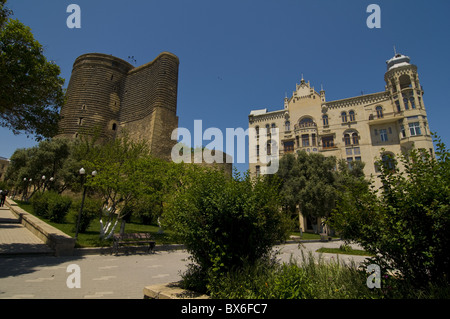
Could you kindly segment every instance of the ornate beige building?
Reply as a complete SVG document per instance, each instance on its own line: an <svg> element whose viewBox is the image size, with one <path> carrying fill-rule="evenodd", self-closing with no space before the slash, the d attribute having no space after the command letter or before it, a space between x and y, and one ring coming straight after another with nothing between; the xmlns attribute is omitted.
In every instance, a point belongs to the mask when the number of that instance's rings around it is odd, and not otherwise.
<svg viewBox="0 0 450 319"><path fill-rule="evenodd" d="M423 97L424 92L420 84L416 66L410 63L410 58L397 53L393 58L387 61L387 71L384 78L386 83L385 91L327 102L324 89L318 91L302 78L291 97L284 98L284 106L281 110L269 112L265 109L251 111L249 117L249 127L256 129L257 135L263 132L271 133L273 129L278 128L278 141L268 140L266 145L259 145L259 139L250 144L256 157L254 161L250 158L250 172L257 175L261 173L265 164L258 160L262 152L273 152L274 146L278 146L278 152L280 159L283 154L304 150L308 152L318 152L328 156L332 155L346 160L350 163L354 161L363 161L365 165L365 173L368 178L374 176L375 186L379 186L378 171L375 161L379 159L389 160L385 154L398 154L409 150L414 146L433 153L433 145Z"/></svg>

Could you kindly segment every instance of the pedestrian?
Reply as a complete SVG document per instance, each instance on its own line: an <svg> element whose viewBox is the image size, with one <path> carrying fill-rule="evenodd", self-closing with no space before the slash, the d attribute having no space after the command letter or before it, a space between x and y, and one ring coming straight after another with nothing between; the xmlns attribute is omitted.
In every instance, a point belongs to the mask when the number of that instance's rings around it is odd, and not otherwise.
<svg viewBox="0 0 450 319"><path fill-rule="evenodd" d="M2 190L0 196L0 207L3 207L5 202L6 197L8 194L8 190Z"/></svg>

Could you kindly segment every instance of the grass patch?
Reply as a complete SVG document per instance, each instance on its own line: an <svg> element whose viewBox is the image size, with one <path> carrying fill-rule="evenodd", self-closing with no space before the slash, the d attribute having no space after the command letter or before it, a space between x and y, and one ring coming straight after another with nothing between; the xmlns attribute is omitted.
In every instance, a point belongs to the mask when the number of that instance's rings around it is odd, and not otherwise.
<svg viewBox="0 0 450 319"><path fill-rule="evenodd" d="M301 235L300 232L296 231L295 232L291 232L290 235L295 236L301 237L299 238L302 240L320 240L321 238L320 234L311 233L307 232L303 232ZM340 238L335 236L334 236L331 238Z"/></svg>
<svg viewBox="0 0 450 319"><path fill-rule="evenodd" d="M351 249L345 248L327 248L323 247L316 250L316 252L323 253L343 254L349 255L368 256L374 256L367 251L355 249L349 248Z"/></svg>
<svg viewBox="0 0 450 319"><path fill-rule="evenodd" d="M94 219L90 224L85 233L79 233L76 245L76 247L107 247L112 246L112 239L108 240L103 240L99 238L100 231L100 223L98 219ZM17 205L21 208L50 225L60 230L71 237L75 237L75 230L76 226L75 221L78 215L78 211L71 209L65 219L64 223L56 223L35 214L34 215L32 204L20 201L16 201ZM160 244L175 244L171 231L166 231L162 234L158 233L159 228L155 225L145 225L133 222L128 222L125 227L125 233L135 233L144 232L151 233L153 238L157 245ZM118 232L120 228L120 224L118 224L115 231Z"/></svg>
<svg viewBox="0 0 450 319"><path fill-rule="evenodd" d="M326 299L362 299L383 298L383 293L379 290L372 290L367 287L366 282L367 274L358 268L354 263L347 265L338 261L334 262L326 262L321 258L317 258L311 254L302 256L302 261L292 260L288 263L281 264L271 261L261 261L257 264L233 270L218 277L213 278L209 285L212 298L225 299Z"/></svg>

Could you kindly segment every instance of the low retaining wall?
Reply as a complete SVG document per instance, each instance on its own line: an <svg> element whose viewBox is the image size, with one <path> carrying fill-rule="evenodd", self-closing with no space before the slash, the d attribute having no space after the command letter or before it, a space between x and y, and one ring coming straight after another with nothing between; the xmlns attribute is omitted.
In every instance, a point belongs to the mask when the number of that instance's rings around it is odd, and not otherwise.
<svg viewBox="0 0 450 319"><path fill-rule="evenodd" d="M11 199L7 198L6 200L6 204L14 215L18 218L20 223L29 230L51 248L55 251L55 256L72 256L74 253L75 239L66 234L29 213L22 209Z"/></svg>
<svg viewBox="0 0 450 319"><path fill-rule="evenodd" d="M187 290L182 289L179 282L172 283L164 284L148 286L143 289L144 299L208 299L210 298L206 295L201 294Z"/></svg>

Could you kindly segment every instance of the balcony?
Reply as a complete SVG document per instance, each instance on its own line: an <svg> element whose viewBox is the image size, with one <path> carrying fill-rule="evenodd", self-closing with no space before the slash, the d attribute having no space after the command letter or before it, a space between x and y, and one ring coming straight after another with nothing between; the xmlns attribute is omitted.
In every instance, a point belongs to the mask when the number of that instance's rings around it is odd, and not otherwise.
<svg viewBox="0 0 450 319"><path fill-rule="evenodd" d="M337 150L338 148L338 146L336 145L326 145L328 146L324 146L318 147L319 151L328 151Z"/></svg>
<svg viewBox="0 0 450 319"><path fill-rule="evenodd" d="M369 115L369 125L375 125L387 123L396 122L399 120L404 118L404 116L403 112L391 112L387 113L383 113L382 116L379 116L375 113L374 115L373 113Z"/></svg>

